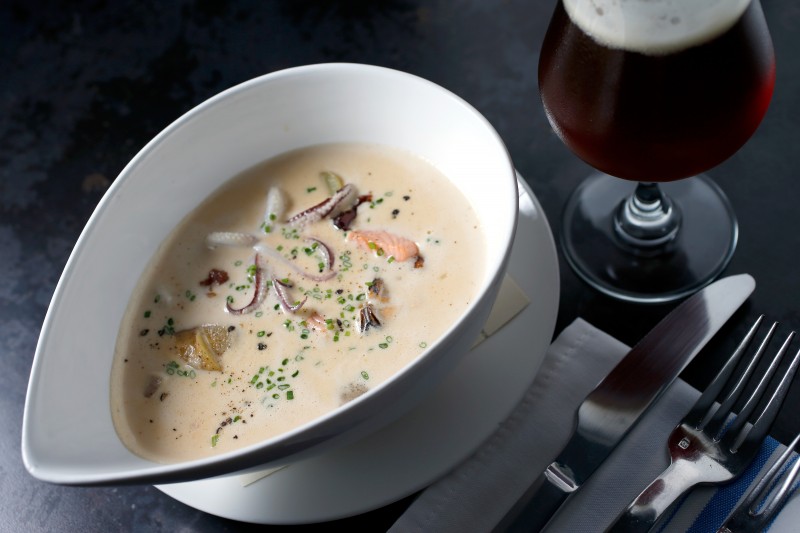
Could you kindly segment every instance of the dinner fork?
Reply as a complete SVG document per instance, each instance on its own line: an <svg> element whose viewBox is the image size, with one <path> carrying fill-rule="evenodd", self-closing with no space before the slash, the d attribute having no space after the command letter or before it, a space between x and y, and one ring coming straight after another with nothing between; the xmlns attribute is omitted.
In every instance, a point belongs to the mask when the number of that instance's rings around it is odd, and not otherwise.
<svg viewBox="0 0 800 533"><path fill-rule="evenodd" d="M755 412L795 334L791 332L781 346L738 414L734 416L732 409L749 383L757 378L755 371L758 363L777 327L777 323L773 324L737 379L733 380L732 375L755 335L763 319L763 315L758 318L729 359L687 415L669 436L667 445L671 463L627 508L606 531L611 532L633 532L648 531L677 498L698 484L713 484L732 480L742 472L755 456L779 410L800 361L800 350L794 357L760 412ZM727 387L731 391L722 399L721 392ZM756 422L749 423L752 414Z"/></svg>
<svg viewBox="0 0 800 533"><path fill-rule="evenodd" d="M758 482L752 487L718 530L718 533L754 533L763 531L768 525L788 499L794 484L800 476L800 460L796 457L792 458L794 450L800 441L800 434L798 434Z"/></svg>

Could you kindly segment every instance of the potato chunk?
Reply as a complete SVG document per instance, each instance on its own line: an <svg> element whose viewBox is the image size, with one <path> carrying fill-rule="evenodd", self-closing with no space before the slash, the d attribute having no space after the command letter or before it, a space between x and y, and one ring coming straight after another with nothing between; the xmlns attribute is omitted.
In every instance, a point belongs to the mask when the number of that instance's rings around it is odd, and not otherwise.
<svg viewBox="0 0 800 533"><path fill-rule="evenodd" d="M179 357L192 367L199 369L211 371L222 371L222 366L220 362L220 358L229 346L230 338L229 332L223 327L218 325L203 325L198 327L176 332L174 336Z"/></svg>

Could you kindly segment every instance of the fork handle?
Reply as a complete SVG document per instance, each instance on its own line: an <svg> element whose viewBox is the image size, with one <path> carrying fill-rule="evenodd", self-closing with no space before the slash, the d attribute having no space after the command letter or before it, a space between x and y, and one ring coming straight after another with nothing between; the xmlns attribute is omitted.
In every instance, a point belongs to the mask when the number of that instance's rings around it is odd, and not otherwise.
<svg viewBox="0 0 800 533"><path fill-rule="evenodd" d="M652 482L646 487L606 531L606 533L624 533L647 532L652 528L667 509L683 494L699 482L694 474L694 468L686 468L687 462L680 460L673 462Z"/></svg>

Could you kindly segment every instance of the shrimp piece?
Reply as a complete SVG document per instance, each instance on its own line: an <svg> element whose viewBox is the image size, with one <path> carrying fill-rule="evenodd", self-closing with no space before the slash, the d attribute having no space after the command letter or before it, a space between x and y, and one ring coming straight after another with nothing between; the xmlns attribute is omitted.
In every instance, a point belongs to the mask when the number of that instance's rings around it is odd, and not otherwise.
<svg viewBox="0 0 800 533"><path fill-rule="evenodd" d="M416 244L412 241L406 238L395 235L382 230L372 231L367 230L361 231L354 230L347 234L347 240L356 242L360 247L373 250L380 255L385 255L387 258L392 257L398 261L405 261L409 259L419 259L419 250Z"/></svg>

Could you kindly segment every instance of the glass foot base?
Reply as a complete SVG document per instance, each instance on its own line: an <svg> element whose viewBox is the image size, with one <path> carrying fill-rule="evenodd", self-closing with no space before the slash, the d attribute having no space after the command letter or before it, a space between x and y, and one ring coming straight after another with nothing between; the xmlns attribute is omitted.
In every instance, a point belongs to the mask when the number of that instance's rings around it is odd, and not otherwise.
<svg viewBox="0 0 800 533"><path fill-rule="evenodd" d="M731 259L738 238L738 226L730 203L720 188L704 175L658 185L682 212L682 223L675 239L662 247L639 250L621 241L614 230L614 214L619 205L636 187L636 183L597 173L584 181L569 198L564 213L561 241L566 258L573 269L582 279L598 290L614 298L639 303L665 303L688 296L712 281L722 272Z"/></svg>

